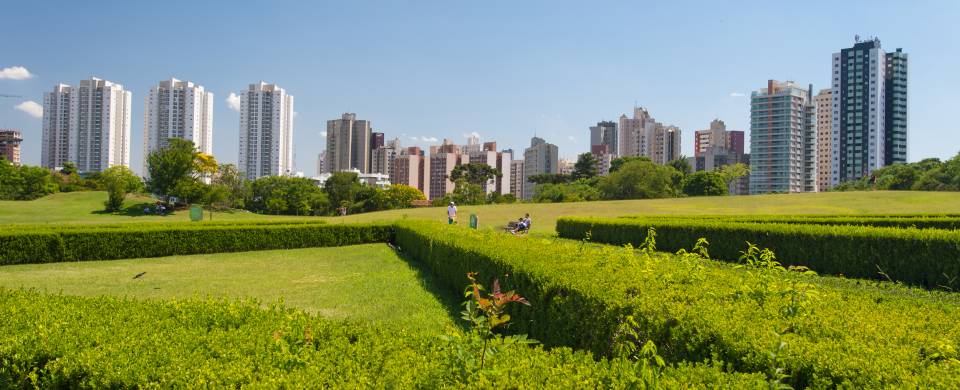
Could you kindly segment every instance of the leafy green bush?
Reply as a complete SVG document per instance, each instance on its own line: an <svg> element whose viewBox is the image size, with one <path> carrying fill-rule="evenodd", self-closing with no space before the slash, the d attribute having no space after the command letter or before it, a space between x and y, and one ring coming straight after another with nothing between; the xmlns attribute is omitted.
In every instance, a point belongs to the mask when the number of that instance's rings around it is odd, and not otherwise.
<svg viewBox="0 0 960 390"><path fill-rule="evenodd" d="M0 387L7 388L303 388L636 388L654 385L665 387L763 388L763 376L723 373L720 369L686 364L665 369L656 377L639 364L623 359L594 361L590 354L562 348L547 351L522 345L503 349L481 370L466 370L454 344L456 337L448 340L398 329L381 329L320 319L295 310L272 307L264 311L254 302L228 302L209 300L163 301L136 301L111 297L87 298L39 294L35 292L0 290Z"/></svg>
<svg viewBox="0 0 960 390"><path fill-rule="evenodd" d="M301 223L295 224L205 225L177 226L120 226L100 228L52 229L13 232L0 234L0 265L66 261L101 260L209 253L348 245L391 241L393 229L389 224L344 224L336 225Z"/></svg>
<svg viewBox="0 0 960 390"><path fill-rule="evenodd" d="M926 230L827 225L733 222L723 220L679 219L662 218L630 219L560 218L557 223L558 234L563 238L582 239L589 230L592 241L618 245L630 243L636 245L644 241L648 228L653 227L660 233L659 246L669 251L675 251L688 246L699 238L705 238L712 243L710 251L716 258L736 262L747 242L772 249L784 264L805 266L819 273L871 279L887 279L932 288L960 289L960 232L930 229Z"/></svg>
<svg viewBox="0 0 960 390"><path fill-rule="evenodd" d="M794 224L833 225L849 225L883 227L931 229L960 230L960 216L954 215L931 215L920 214L916 215L862 215L858 216L826 215L798 215L794 216L774 215L728 216L692 215L680 216L625 216L620 218L649 218L686 219L708 219L738 222L775 223Z"/></svg>
<svg viewBox="0 0 960 390"><path fill-rule="evenodd" d="M799 272L779 271L770 253L751 251L754 265L741 268L691 255L670 255L652 251L667 232L643 244L644 251L568 240L519 237L490 231L476 231L430 223L405 222L397 225L396 243L401 250L429 267L454 292L467 282L463 274L472 270L491 278L498 275L503 289L521 291L532 307L510 308L511 332L525 333L548 346L568 346L610 357L639 340L653 340L666 361L679 362L721 361L740 372L766 372L773 381L784 374L793 386L821 388L934 387L960 387L960 366L947 359L926 359L957 348L960 337L960 296L908 288L889 283L811 276Z"/></svg>

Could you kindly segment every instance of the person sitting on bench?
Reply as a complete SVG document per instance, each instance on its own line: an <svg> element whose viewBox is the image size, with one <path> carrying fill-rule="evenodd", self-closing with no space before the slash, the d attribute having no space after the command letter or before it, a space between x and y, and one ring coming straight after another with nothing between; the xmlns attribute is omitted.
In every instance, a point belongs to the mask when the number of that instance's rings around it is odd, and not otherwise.
<svg viewBox="0 0 960 390"><path fill-rule="evenodd" d="M529 232L531 224L531 220L528 212L522 219L521 217L515 229L511 233L516 234L523 232Z"/></svg>

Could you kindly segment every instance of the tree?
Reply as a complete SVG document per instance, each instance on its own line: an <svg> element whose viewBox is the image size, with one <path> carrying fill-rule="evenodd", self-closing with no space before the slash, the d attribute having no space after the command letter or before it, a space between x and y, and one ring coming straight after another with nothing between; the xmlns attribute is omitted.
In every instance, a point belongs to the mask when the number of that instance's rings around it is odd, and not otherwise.
<svg viewBox="0 0 960 390"><path fill-rule="evenodd" d="M550 203L573 202L600 200L600 191L587 180L578 180L571 183L551 184L543 184L535 186L535 193L532 200L538 203Z"/></svg>
<svg viewBox="0 0 960 390"><path fill-rule="evenodd" d="M335 205L342 205L344 201L349 205L355 201L355 197L357 193L361 189L358 174L353 172L334 172L324 183L323 189L326 193L331 203Z"/></svg>
<svg viewBox="0 0 960 390"><path fill-rule="evenodd" d="M691 174L692 168L688 160L685 156L681 156L678 158L670 161L665 165L672 167L678 171L685 176Z"/></svg>
<svg viewBox="0 0 960 390"><path fill-rule="evenodd" d="M57 191L59 186L50 171L44 168L24 165L18 166L0 157L0 199L5 200L30 200L42 197L53 193Z"/></svg>
<svg viewBox="0 0 960 390"><path fill-rule="evenodd" d="M179 186L182 191L191 186L182 181L192 179L197 165L195 159L196 154L194 145L192 141L176 138L170 138L167 146L151 153L148 157L148 169L149 175L148 188L150 192L159 196L168 202L175 189Z"/></svg>
<svg viewBox="0 0 960 390"><path fill-rule="evenodd" d="M456 182L454 191L451 196L452 200L458 204L465 205L471 205L484 204L486 200L486 194L480 185L470 183L463 179Z"/></svg>
<svg viewBox="0 0 960 390"><path fill-rule="evenodd" d="M704 171L699 171L685 177L682 185L683 193L689 196L709 196L726 195L728 192L727 184L720 173Z"/></svg>
<svg viewBox="0 0 960 390"><path fill-rule="evenodd" d="M76 164L72 162L65 162L62 167L60 173L61 173L68 176L71 175L76 174L77 172Z"/></svg>
<svg viewBox="0 0 960 390"><path fill-rule="evenodd" d="M729 186L733 181L745 176L749 175L750 171L749 167L745 164L741 163L732 164L723 166L717 171L722 177L725 183Z"/></svg>
<svg viewBox="0 0 960 390"><path fill-rule="evenodd" d="M456 166L451 172L449 178L454 183L462 179L466 180L470 184L482 185L488 182L492 179L502 176L502 173L497 169L486 164L478 163L470 163Z"/></svg>
<svg viewBox="0 0 960 390"><path fill-rule="evenodd" d="M875 188L879 190L908 190L912 189L914 185L919 178L920 174L914 165L898 163L878 169L873 174L874 178Z"/></svg>
<svg viewBox="0 0 960 390"><path fill-rule="evenodd" d="M376 201L378 209L382 210L404 208L411 207L413 201L426 199L423 193L418 189L410 186L399 184L395 184L390 186L386 189L378 193L378 197Z"/></svg>
<svg viewBox="0 0 960 390"><path fill-rule="evenodd" d="M125 197L129 193L141 190L143 186L142 179L126 166L117 165L102 171L99 179L102 185L108 191L108 199L105 203L106 211L111 212L119 211L122 207Z"/></svg>
<svg viewBox="0 0 960 390"><path fill-rule="evenodd" d="M567 183L572 181L572 176L565 174L557 174L546 173L529 176L527 179L528 182L536 184L554 184Z"/></svg>
<svg viewBox="0 0 960 390"><path fill-rule="evenodd" d="M245 208L246 203L251 196L251 190L250 183L238 170L234 164L226 164L220 166L213 178L212 185L221 187L226 191L222 200L221 208L235 208L240 209Z"/></svg>
<svg viewBox="0 0 960 390"><path fill-rule="evenodd" d="M296 178L281 176L268 176L259 178L251 183L252 199L246 207L250 210L256 212L267 212L271 214L316 215L329 211L330 201L320 188L315 185L312 180L304 178Z"/></svg>
<svg viewBox="0 0 960 390"><path fill-rule="evenodd" d="M591 153L584 153L579 155L577 160L574 166L574 170L572 174L572 179L575 180L592 178L598 175L599 169L599 160Z"/></svg>
<svg viewBox="0 0 960 390"><path fill-rule="evenodd" d="M600 179L598 187L603 197L607 199L641 199L674 197L678 191L673 184L672 177L677 171L673 168L652 163L647 159L633 160L624 164L616 171Z"/></svg>
<svg viewBox="0 0 960 390"><path fill-rule="evenodd" d="M649 157L641 156L625 156L623 157L619 157L611 161L611 166L609 172L614 172L620 169L624 165L630 162L637 161L642 161L653 162Z"/></svg>

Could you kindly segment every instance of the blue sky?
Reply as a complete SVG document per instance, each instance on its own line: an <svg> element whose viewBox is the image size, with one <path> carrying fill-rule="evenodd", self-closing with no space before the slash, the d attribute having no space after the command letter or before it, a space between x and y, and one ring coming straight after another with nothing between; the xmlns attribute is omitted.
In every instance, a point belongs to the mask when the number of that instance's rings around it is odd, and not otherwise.
<svg viewBox="0 0 960 390"><path fill-rule="evenodd" d="M693 132L719 117L732 129L749 130L749 91L764 87L767 79L792 80L818 88L828 88L831 53L852 45L854 35L879 37L888 52L900 46L910 54L909 156L912 161L927 157L949 158L960 151L960 131L954 110L960 107L960 1L835 1L792 2L760 1L580 2L542 1L405 1L273 2L233 1L8 2L0 7L4 16L0 28L0 69L22 66L33 76L24 80L0 79L0 94L24 95L23 99L0 98L0 127L24 130L24 162L38 165L42 121L15 107L28 100L42 103L42 94L60 82L73 84L92 75L122 84L133 93L132 166L139 171L142 152L143 100L152 85L170 77L197 82L215 93L214 152L220 162L236 161L239 114L228 107L226 97L260 80L279 84L295 96L296 168L311 176L315 170L316 153L323 149L325 121L353 111L391 138L400 137L404 145L429 145L432 138L462 140L470 132L521 151L534 133L559 145L562 157L589 151L588 126L631 112L634 103L647 107L657 120L683 128L683 154L692 155Z"/></svg>

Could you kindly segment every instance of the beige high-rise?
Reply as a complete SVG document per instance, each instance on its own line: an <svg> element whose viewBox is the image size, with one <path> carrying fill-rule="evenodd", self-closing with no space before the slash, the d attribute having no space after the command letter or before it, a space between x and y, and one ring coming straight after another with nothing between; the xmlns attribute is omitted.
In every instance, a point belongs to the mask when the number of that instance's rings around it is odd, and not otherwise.
<svg viewBox="0 0 960 390"><path fill-rule="evenodd" d="M817 115L816 119L817 129L816 135L818 144L817 155L817 164L818 166L817 179L819 191L825 191L831 187L832 163L831 165L832 147L831 139L832 127L832 89L822 89L814 98Z"/></svg>

